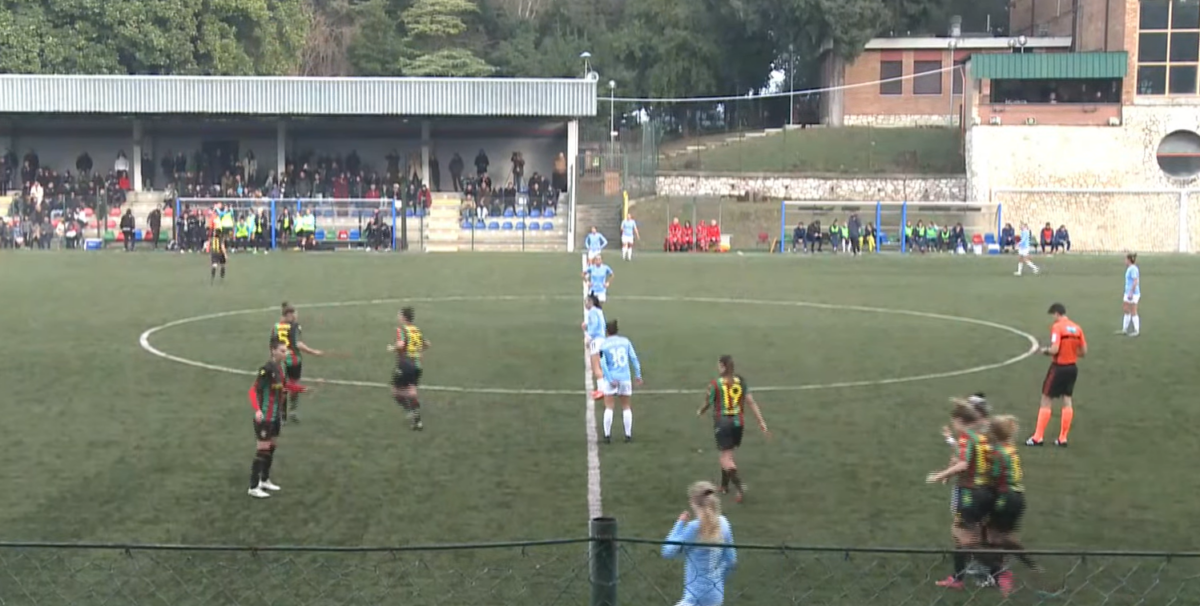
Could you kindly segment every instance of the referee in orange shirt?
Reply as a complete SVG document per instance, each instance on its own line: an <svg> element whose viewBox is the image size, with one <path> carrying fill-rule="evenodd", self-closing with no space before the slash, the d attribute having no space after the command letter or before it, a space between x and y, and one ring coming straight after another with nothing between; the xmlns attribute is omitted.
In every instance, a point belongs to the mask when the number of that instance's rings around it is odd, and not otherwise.
<svg viewBox="0 0 1200 606"><path fill-rule="evenodd" d="M1026 441L1027 446L1043 446L1043 435L1052 415L1052 401L1061 398L1062 408L1059 438L1055 442L1055 446L1066 447L1073 418L1073 392L1078 373L1077 364L1078 358L1086 356L1087 350L1087 342L1081 327L1067 317L1065 305L1058 303L1053 303L1047 312L1055 317L1052 325L1050 346L1040 349L1043 354L1051 357L1052 361L1043 384L1035 434Z"/></svg>

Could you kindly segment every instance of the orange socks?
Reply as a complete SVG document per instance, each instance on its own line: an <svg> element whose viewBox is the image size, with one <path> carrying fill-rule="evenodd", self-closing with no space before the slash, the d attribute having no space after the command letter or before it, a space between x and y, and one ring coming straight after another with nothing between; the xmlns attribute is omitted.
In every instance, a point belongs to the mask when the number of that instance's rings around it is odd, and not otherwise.
<svg viewBox="0 0 1200 606"><path fill-rule="evenodd" d="M1070 431L1073 418L1073 407L1063 407L1061 413L1061 418L1059 440L1061 442L1067 442Z"/></svg>
<svg viewBox="0 0 1200 606"><path fill-rule="evenodd" d="M1034 441L1039 442L1043 441L1044 433L1052 415L1052 410L1047 407L1041 407L1039 410L1037 420L1036 430L1032 438ZM1064 411L1064 427L1067 422Z"/></svg>

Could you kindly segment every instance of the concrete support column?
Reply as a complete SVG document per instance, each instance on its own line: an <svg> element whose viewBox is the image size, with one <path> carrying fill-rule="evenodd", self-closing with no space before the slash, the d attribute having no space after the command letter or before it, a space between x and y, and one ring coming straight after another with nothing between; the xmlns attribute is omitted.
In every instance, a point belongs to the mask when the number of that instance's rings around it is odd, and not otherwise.
<svg viewBox="0 0 1200 606"><path fill-rule="evenodd" d="M422 120L421 125L421 181L432 188L430 168L430 164L432 152L431 133L432 128L430 120Z"/></svg>
<svg viewBox="0 0 1200 606"><path fill-rule="evenodd" d="M287 135L287 123L283 120L278 120L276 124L276 176L282 181L286 171Z"/></svg>
<svg viewBox="0 0 1200 606"><path fill-rule="evenodd" d="M570 120L567 125L567 148L566 152L567 174L567 197L569 205L567 232L567 252L573 252L575 246L576 222L576 190L578 178L577 161L579 153L579 120Z"/></svg>
<svg viewBox="0 0 1200 606"><path fill-rule="evenodd" d="M142 121L134 119L132 127L133 133L133 139L132 152L128 159L130 164L131 174L131 182L133 191L138 192L142 191L142 169L141 164L143 129Z"/></svg>

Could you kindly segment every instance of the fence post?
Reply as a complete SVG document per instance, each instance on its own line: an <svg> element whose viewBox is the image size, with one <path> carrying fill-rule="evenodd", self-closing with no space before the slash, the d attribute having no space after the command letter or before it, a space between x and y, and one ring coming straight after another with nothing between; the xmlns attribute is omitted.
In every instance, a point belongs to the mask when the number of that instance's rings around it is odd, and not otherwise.
<svg viewBox="0 0 1200 606"><path fill-rule="evenodd" d="M601 517L590 520L589 533L591 540L589 544L590 580L591 593L590 606L617 606L618 567L617 532L617 522L614 518Z"/></svg>
<svg viewBox="0 0 1200 606"><path fill-rule="evenodd" d="M875 238L874 249L877 254L881 252L880 245L881 235L884 233L882 219L882 203L877 201L875 209Z"/></svg>
<svg viewBox="0 0 1200 606"><path fill-rule="evenodd" d="M999 243L1001 233L1002 233L1004 223L1003 219L1003 215L1002 204L997 203L997 220L995 236L997 243Z"/></svg>
<svg viewBox="0 0 1200 606"><path fill-rule="evenodd" d="M276 200L271 198L270 203L270 235L271 233L270 249L275 250L277 246L277 220L278 222L277 213Z"/></svg>

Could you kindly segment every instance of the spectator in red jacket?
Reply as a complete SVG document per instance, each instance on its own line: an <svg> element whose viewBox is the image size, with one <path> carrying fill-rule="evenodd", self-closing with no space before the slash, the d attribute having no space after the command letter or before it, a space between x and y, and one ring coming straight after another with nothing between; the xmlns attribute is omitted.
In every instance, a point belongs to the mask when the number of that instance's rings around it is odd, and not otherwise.
<svg viewBox="0 0 1200 606"><path fill-rule="evenodd" d="M682 227L679 222L679 218L674 218L668 229L668 233L664 243L664 251L671 252L676 252L680 250L682 239Z"/></svg>

